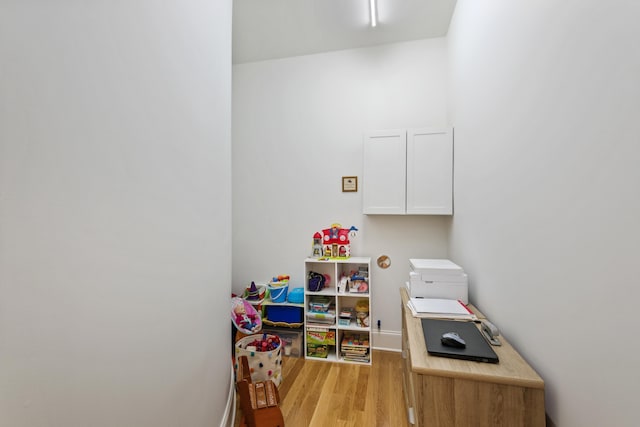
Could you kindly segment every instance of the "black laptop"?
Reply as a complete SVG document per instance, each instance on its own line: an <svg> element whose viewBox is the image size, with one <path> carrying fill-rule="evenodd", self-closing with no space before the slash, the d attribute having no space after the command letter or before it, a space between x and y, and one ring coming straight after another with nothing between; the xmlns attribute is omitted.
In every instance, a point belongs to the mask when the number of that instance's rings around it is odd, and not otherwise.
<svg viewBox="0 0 640 427"><path fill-rule="evenodd" d="M427 351L430 355L491 363L499 363L498 357L481 333L474 322L457 321L434 319L421 319ZM441 341L442 335L448 332L454 332L464 339L466 346L465 348L457 348L443 345Z"/></svg>

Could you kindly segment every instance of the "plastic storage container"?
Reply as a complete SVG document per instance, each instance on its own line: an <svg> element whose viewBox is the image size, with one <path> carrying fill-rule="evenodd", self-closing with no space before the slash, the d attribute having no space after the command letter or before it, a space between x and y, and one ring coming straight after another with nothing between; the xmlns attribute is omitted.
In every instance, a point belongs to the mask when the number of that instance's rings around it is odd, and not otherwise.
<svg viewBox="0 0 640 427"><path fill-rule="evenodd" d="M331 299L327 297L315 297L309 300L309 310L316 312L324 313L328 311L331 303Z"/></svg>
<svg viewBox="0 0 640 427"><path fill-rule="evenodd" d="M297 306L275 305L266 305L266 316L269 321L274 322L297 323L303 322L303 311L302 307Z"/></svg>
<svg viewBox="0 0 640 427"><path fill-rule="evenodd" d="M302 357L303 337L301 330L293 330L279 329L263 328L261 332L279 336L282 342L285 356L296 357Z"/></svg>
<svg viewBox="0 0 640 427"><path fill-rule="evenodd" d="M304 288L300 287L299 287L291 289L288 293L288 297L287 298L289 303L293 303L302 304L304 303Z"/></svg>

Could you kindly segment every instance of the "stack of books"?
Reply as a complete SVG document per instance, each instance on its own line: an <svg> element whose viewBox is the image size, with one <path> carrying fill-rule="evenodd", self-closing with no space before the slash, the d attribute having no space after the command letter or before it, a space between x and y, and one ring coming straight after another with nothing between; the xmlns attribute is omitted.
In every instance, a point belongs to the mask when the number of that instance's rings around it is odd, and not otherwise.
<svg viewBox="0 0 640 427"><path fill-rule="evenodd" d="M370 359L370 349L368 335L364 334L353 334L345 333L342 339L340 348L342 357L344 360L368 363Z"/></svg>
<svg viewBox="0 0 640 427"><path fill-rule="evenodd" d="M339 326L347 326L351 325L352 318L353 319L355 319L355 310L352 308L343 308L340 313L338 321Z"/></svg>
<svg viewBox="0 0 640 427"><path fill-rule="evenodd" d="M335 308L330 298L326 297L314 297L309 302L309 310L306 314L307 322L311 323L327 325L335 324L336 317L335 312Z"/></svg>

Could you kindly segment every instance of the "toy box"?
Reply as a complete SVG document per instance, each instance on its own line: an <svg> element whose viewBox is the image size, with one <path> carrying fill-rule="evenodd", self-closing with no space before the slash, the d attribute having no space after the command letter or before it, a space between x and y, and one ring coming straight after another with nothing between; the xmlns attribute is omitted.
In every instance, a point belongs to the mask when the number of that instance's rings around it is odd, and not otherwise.
<svg viewBox="0 0 640 427"><path fill-rule="evenodd" d="M278 305L266 305L265 308L266 313L266 317L269 321L273 322L296 323L303 323L303 307L294 306Z"/></svg>
<svg viewBox="0 0 640 427"><path fill-rule="evenodd" d="M318 330L307 330L306 338L307 342L307 346L311 344L336 345L336 340L335 331L331 330L324 330L326 331Z"/></svg>
<svg viewBox="0 0 640 427"><path fill-rule="evenodd" d="M328 356L328 347L327 345L319 344L307 344L307 357L327 358Z"/></svg>

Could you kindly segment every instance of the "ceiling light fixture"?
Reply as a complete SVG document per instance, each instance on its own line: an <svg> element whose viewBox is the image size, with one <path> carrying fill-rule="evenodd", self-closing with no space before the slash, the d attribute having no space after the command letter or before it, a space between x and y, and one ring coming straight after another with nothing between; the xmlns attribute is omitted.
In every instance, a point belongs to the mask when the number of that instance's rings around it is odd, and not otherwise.
<svg viewBox="0 0 640 427"><path fill-rule="evenodd" d="M370 12L370 23L371 27L376 27L377 23L377 0L369 0Z"/></svg>

